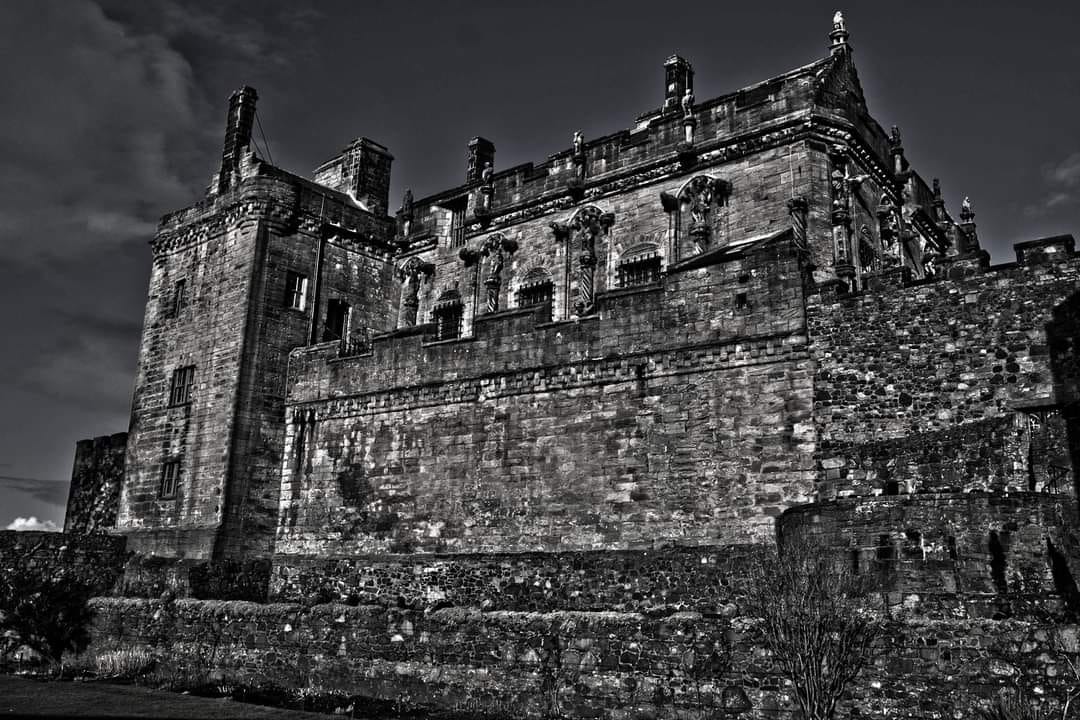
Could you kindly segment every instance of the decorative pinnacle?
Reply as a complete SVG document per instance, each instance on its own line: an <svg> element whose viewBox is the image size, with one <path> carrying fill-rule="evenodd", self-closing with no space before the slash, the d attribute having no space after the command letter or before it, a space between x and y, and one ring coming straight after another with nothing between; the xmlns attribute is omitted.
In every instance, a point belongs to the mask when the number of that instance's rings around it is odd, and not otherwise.
<svg viewBox="0 0 1080 720"><path fill-rule="evenodd" d="M961 223L973 223L975 216L969 197L965 196L962 202L960 214Z"/></svg>
<svg viewBox="0 0 1080 720"><path fill-rule="evenodd" d="M834 52L843 51L848 49L848 40L849 34L846 29L846 23L842 11L837 10L833 17L833 28L829 35L831 42L830 49Z"/></svg>

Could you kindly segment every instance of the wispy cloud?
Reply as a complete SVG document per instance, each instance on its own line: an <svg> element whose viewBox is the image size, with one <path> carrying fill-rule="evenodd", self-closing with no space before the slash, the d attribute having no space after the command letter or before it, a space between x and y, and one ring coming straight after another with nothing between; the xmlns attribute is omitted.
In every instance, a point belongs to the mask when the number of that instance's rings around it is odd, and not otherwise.
<svg viewBox="0 0 1080 720"><path fill-rule="evenodd" d="M62 529L56 523L50 520L40 521L34 515L29 517L18 517L6 526L5 530L24 531L39 531L58 532Z"/></svg>
<svg viewBox="0 0 1080 720"><path fill-rule="evenodd" d="M1025 214L1031 217L1041 216L1062 207L1074 204L1080 201L1080 152L1075 152L1057 163L1044 167L1043 174L1045 189L1044 195L1038 202L1027 205L1024 210Z"/></svg>
<svg viewBox="0 0 1080 720"><path fill-rule="evenodd" d="M8 475L0 475L0 488L28 495L38 501L54 505L62 505L66 504L70 482Z"/></svg>

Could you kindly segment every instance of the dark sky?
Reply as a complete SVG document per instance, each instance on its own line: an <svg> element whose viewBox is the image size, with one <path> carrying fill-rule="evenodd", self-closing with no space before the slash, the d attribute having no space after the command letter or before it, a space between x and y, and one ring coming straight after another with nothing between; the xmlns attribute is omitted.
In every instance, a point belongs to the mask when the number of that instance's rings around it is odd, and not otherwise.
<svg viewBox="0 0 1080 720"><path fill-rule="evenodd" d="M675 51L694 63L698 101L768 78L823 56L835 6L813 0L794 2L533 2L322 2L307 10L295 0L198 3L181 0L6 0L0 4L0 325L5 339L0 367L0 529L22 517L61 523L75 440L126 429L150 260L148 244L159 216L198 200L218 164L227 98L241 83L255 86L260 94L259 113L276 164L304 176L355 137L365 135L388 146L395 157L391 203L396 207L406 186L419 197L462 181L466 141L479 134L496 142L498 168L538 160L569 146L574 129L591 138L630 126L639 113L659 106L663 89L662 62ZM871 112L884 126L901 125L909 159L924 177L941 176L946 199L954 215L964 194L972 198L983 243L998 263L1012 259L1011 243L1062 232L1080 233L1080 13L1074 0L1051 3L909 2L849 2L843 7Z"/></svg>

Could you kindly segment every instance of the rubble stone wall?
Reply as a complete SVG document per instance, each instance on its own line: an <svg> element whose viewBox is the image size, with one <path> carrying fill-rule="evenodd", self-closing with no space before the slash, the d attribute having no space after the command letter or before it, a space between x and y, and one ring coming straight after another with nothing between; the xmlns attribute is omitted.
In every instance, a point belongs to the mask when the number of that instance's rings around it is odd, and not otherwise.
<svg viewBox="0 0 1080 720"><path fill-rule="evenodd" d="M99 532L115 527L121 485L123 480L127 433L116 434L83 440L77 443L64 523L64 532L74 534Z"/></svg>
<svg viewBox="0 0 1080 720"><path fill-rule="evenodd" d="M721 710L746 711L741 718L793 717L791 690L755 639L754 621L736 616L707 618L693 612L656 617L619 612L488 612L450 607L426 613L376 606L266 604L182 600L170 604L138 599L95 599L94 648L152 647L176 660L201 660L210 677L258 685L273 684L397 702L403 708L467 710L472 717L544 717L557 712L573 717L613 719L634 715L668 719L715 717ZM1057 703L1069 681L1058 647L1076 647L1077 627L1065 625L1051 630L1022 621L956 620L941 622L912 618L893 623L873 662L853 684L848 704L867 717L951 718L971 716L973 707L1013 683Z"/></svg>

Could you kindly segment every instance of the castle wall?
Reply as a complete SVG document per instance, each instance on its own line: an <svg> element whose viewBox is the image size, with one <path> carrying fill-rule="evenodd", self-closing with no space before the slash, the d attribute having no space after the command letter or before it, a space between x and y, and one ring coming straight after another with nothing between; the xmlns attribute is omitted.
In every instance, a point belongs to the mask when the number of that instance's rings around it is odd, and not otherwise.
<svg viewBox="0 0 1080 720"><path fill-rule="evenodd" d="M714 265L669 275L661 285L602 295L597 316L580 321L537 325L535 311L509 311L479 321L473 339L428 343L420 335L377 338L371 355L334 361L332 348L318 347L293 353L277 554L286 555L451 551L466 552L628 548L669 540L700 544L739 542L771 536L773 519L788 505L807 500L814 440L808 419L811 371L804 348L801 273L784 240L779 240ZM747 291L747 305L736 308L738 292Z"/></svg>
<svg viewBox="0 0 1080 720"><path fill-rule="evenodd" d="M1076 397L1072 356L1077 331L1076 290L1080 264L1070 253L1058 252L1062 261L999 266L981 273L842 297L827 294L810 298L807 311L812 354L816 363L814 415L820 438L821 500L844 494L1022 489L1073 493L1074 475L1069 457L1069 438L1075 438L1075 420L1070 415L1070 402Z"/></svg>
<svg viewBox="0 0 1080 720"><path fill-rule="evenodd" d="M115 526L121 486L123 480L127 433L117 433L111 435L82 440L77 443L64 523L64 532L78 534L102 532Z"/></svg>

